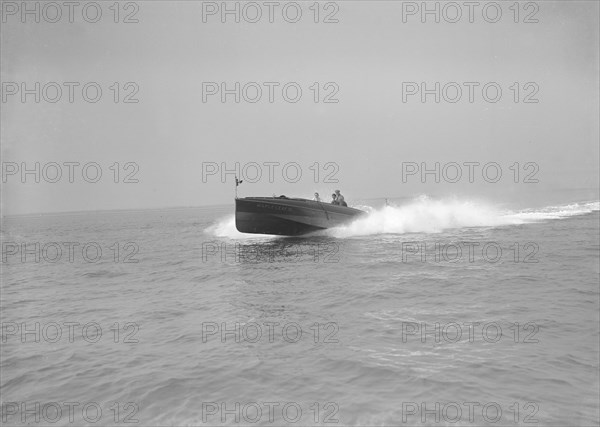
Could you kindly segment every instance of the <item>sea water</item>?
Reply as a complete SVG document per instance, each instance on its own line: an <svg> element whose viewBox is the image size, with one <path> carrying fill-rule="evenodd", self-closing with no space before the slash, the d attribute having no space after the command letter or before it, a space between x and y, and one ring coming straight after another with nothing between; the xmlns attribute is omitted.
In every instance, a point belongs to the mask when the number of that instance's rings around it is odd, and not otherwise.
<svg viewBox="0 0 600 427"><path fill-rule="evenodd" d="M109 425L133 422L142 425L527 425L597 425L599 421L599 204L597 199L514 207L477 200L422 198L352 202L370 215L346 226L303 237L248 236L235 231L233 206L12 216L3 218L1 385L3 422L7 425Z"/></svg>

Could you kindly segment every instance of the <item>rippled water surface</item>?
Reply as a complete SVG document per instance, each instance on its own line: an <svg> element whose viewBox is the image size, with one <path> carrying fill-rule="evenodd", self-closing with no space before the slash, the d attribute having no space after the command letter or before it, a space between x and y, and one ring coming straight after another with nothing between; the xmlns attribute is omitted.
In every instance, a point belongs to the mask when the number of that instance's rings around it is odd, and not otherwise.
<svg viewBox="0 0 600 427"><path fill-rule="evenodd" d="M599 203L580 203L518 211L487 211L483 206L422 201L374 210L364 222L304 238L283 238L238 235L233 226L230 207L64 214L8 217L3 220L1 391L6 425L36 424L34 414L24 420L11 402L46 405L57 401L64 412L55 425L103 425L137 419L139 425L263 425L327 425L337 420L339 425L520 425L536 419L542 425L598 425L599 388ZM94 406L84 419L81 408L92 401L103 410L97 419ZM78 402L71 424L64 402ZM39 423L55 416L54 407L49 407ZM9 243L28 243L24 261L22 248Z"/></svg>

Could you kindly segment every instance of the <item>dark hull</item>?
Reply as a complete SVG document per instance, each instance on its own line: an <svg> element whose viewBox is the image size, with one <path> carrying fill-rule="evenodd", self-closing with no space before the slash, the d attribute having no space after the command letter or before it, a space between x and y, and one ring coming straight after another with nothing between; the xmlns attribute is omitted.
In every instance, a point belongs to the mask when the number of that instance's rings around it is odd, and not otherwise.
<svg viewBox="0 0 600 427"><path fill-rule="evenodd" d="M244 233L249 233L294 236L338 226L351 221L366 213L357 209L303 199L271 197L248 197L235 200L236 204L235 218L237 230Z"/></svg>

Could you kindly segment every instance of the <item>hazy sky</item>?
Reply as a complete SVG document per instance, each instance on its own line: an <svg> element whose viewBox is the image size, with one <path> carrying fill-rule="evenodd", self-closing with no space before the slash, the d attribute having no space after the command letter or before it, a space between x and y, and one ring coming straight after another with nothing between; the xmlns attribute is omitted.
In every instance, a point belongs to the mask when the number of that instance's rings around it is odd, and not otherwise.
<svg viewBox="0 0 600 427"><path fill-rule="evenodd" d="M435 22L432 15L422 24L420 13L403 17L402 10L422 2L363 1L319 3L319 22L332 12L337 23L314 22L314 2L299 2L303 15L297 23L285 22L280 4L269 23L268 7L259 1L264 16L256 23L236 22L233 14L222 24L220 14L203 17L202 11L213 6L206 2L142 1L120 9L119 21L132 12L139 23L115 23L111 2L101 2L102 16L98 23L85 22L79 6L71 24L65 15L58 23L34 22L32 15L23 24L19 10L11 15L14 2L2 1L1 56L2 65L1 150L4 172L11 172L14 165L60 163L63 175L59 183L35 182L33 173L22 184L20 173L3 177L2 196L3 214L60 211L206 205L232 202L234 191L233 175L223 184L219 174L202 177L203 163L234 165L255 162L262 165L262 180L239 186L240 196L281 194L310 197L315 190L326 196L339 187L348 199L425 194L485 195L500 201L554 188L599 188L599 41L598 1L538 2L539 10L520 8L517 24L511 2L502 2L502 18L494 24L482 17L483 1L470 22L466 6L459 23ZM471 184L462 165L463 178L456 183L435 183L431 174L424 185L418 173L402 179L402 162L435 163L496 162L502 169L503 177L496 183L485 182L478 167ZM226 83L229 88L255 81L264 90L259 102L235 101L230 94L222 104L220 94L203 97L203 82ZM423 104L419 93L403 99L403 82L425 83L429 89L455 81L463 89L462 98L454 103L428 95ZM32 94L21 100L21 83L32 89L54 81L63 88L62 98L53 104L43 98L37 104ZM81 164L96 162L102 168L102 178L94 184L82 179ZM83 100L81 86L96 81L103 93L96 104ZM297 183L285 182L281 167L293 161L301 167L302 177ZM281 88L291 81L303 90L298 103L284 101ZM481 88L492 81L503 90L497 103L485 101ZM123 168L126 162L136 163L138 184L121 182L135 167ZM80 83L74 90L74 103L69 103L66 82ZM273 184L268 181L268 162L277 162ZM67 162L80 162L69 184ZM537 184L522 183L537 166ZM263 82L275 82L273 104ZM335 171L339 184L323 182L328 173ZM472 104L464 81L476 84ZM337 103L323 103L324 97L336 90ZM136 103L121 102L137 87ZM114 162L120 163L119 183L114 183ZM512 165L518 161L520 173L515 184ZM532 12L539 23L521 22ZM319 162L319 183L314 183L315 162ZM255 88L247 85L246 98L255 97ZM444 95L453 99L455 86L450 85ZM45 94L48 99L56 95L51 84ZM286 18L294 19L294 7L288 7ZM248 7L246 17L251 20L256 12ZM523 103L528 94L539 103ZM49 165L45 172L53 179L55 171ZM52 20L56 13L48 8L46 18ZM319 87L319 102L314 103L315 87ZM113 102L117 85L120 103ZM446 17L451 20L455 12L448 9ZM519 102L513 100L518 86Z"/></svg>

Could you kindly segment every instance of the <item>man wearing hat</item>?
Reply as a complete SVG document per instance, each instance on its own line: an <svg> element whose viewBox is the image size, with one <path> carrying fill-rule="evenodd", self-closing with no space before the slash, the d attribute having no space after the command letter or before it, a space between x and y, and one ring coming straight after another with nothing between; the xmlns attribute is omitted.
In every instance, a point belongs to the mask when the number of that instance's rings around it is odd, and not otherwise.
<svg viewBox="0 0 600 427"><path fill-rule="evenodd" d="M347 203L346 203L343 195L341 195L340 190L335 190L335 193L337 197L337 199L336 199L339 205L348 207L347 206Z"/></svg>

